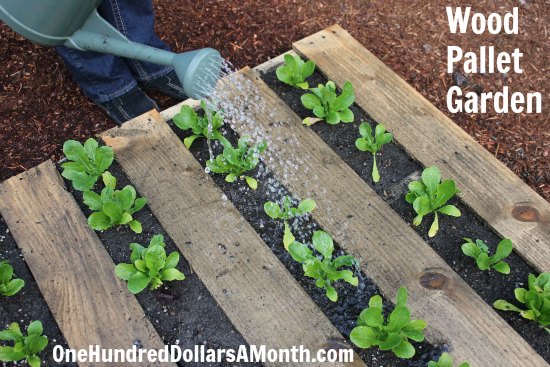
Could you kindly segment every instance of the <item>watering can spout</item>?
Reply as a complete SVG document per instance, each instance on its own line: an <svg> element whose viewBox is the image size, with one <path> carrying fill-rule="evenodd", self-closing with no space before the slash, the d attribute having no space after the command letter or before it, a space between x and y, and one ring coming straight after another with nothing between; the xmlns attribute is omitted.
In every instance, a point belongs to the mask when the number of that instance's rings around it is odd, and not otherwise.
<svg viewBox="0 0 550 367"><path fill-rule="evenodd" d="M194 99L200 99L209 94L215 87L220 75L222 64L222 58L218 51L208 48L177 54L130 41L120 32L100 16L96 8L101 0L95 0L85 4L78 0L65 0L65 7L59 7L58 0L23 1L19 0L3 0L0 6L0 19L23 36L37 43L50 46L63 45L74 49L107 53L126 58L159 64L173 67L182 85L187 96ZM29 5L42 11L28 12ZM52 13L50 19L42 15ZM34 13L42 14L35 18Z"/></svg>
<svg viewBox="0 0 550 367"><path fill-rule="evenodd" d="M81 50L108 53L127 58L169 66L173 67L184 89L186 95L194 99L200 99L209 94L215 86L220 75L222 60L218 51L208 48L177 54L130 41L121 33L108 23L94 10L81 28L66 40L65 46Z"/></svg>

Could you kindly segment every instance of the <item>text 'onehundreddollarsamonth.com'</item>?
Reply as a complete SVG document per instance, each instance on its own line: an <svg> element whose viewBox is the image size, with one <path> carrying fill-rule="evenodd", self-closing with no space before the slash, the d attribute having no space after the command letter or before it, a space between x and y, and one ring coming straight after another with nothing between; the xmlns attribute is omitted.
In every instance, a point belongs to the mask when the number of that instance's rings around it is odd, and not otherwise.
<svg viewBox="0 0 550 367"><path fill-rule="evenodd" d="M264 345L242 345L235 349L214 349L208 348L204 345L197 345L193 348L182 348L177 345L167 345L161 349L153 349L139 348L135 345L128 349L115 349L103 348L99 345L91 345L87 348L77 349L68 349L56 344L53 350L53 360L58 363L177 363L181 362L188 363L289 363L350 363L354 361L354 349L321 349L313 351L301 345L282 349L270 348Z"/></svg>

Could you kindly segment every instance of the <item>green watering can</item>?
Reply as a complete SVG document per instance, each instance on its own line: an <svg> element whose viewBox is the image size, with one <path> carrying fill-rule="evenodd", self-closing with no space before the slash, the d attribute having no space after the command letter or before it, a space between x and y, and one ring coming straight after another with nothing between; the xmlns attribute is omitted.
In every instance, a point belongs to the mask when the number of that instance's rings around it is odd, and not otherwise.
<svg viewBox="0 0 550 367"><path fill-rule="evenodd" d="M0 0L0 19L22 36L36 43L49 46L57 46L62 45L79 50L107 53L126 58L159 64L173 67L184 89L186 95L194 99L201 99L214 88L220 76L222 61L220 53L214 49L208 48L177 54L130 41L120 32L98 14L97 9L102 0Z"/></svg>

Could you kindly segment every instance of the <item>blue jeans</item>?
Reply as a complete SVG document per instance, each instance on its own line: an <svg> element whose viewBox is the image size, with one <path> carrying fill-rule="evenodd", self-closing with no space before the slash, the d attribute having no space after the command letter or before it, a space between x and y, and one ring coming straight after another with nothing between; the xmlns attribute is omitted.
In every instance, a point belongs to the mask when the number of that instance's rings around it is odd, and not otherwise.
<svg viewBox="0 0 550 367"><path fill-rule="evenodd" d="M169 73L173 68L135 60L125 59L108 54L75 50L60 46L55 49L64 61L72 75L87 96L97 103L102 103L116 98L127 92L136 86L138 82L146 82ZM131 41L141 43L161 49L169 50L169 46L162 42L154 32L154 13L152 0L103 0L98 9L100 15L127 37Z"/></svg>

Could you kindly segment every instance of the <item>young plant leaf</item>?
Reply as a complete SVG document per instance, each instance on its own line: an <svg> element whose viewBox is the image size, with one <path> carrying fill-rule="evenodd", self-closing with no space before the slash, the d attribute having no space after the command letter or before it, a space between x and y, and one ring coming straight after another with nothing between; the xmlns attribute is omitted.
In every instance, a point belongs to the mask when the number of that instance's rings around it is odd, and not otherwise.
<svg viewBox="0 0 550 367"><path fill-rule="evenodd" d="M0 332L0 340L12 342L14 346L0 346L0 361L5 362L17 362L25 360L32 367L38 367L42 364L38 354L44 350L48 344L48 338L42 335L43 331L43 327L41 321L32 321L27 328L27 335L24 335L21 331L18 323L12 323L8 329Z"/></svg>
<svg viewBox="0 0 550 367"><path fill-rule="evenodd" d="M437 233L439 229L439 213L458 218L461 214L458 208L453 205L445 205L453 196L460 192L457 188L454 180L446 180L441 183L441 174L437 167L433 166L425 169L422 173L422 179L418 181L409 182L409 192L405 195L405 200L412 205L417 215L413 221L413 225L417 226L421 224L424 216L433 213L434 219L431 225L428 233L429 237L434 237Z"/></svg>
<svg viewBox="0 0 550 367"><path fill-rule="evenodd" d="M141 223L131 217L134 213L142 209L147 202L145 198L136 198L136 191L132 186L128 185L121 190L115 190L116 184L116 179L108 172L103 173L103 180L106 186L102 191L100 195L91 191L85 191L83 194L84 202L90 209L94 211L88 218L88 223L91 228L99 231L107 229L117 225L127 225L136 233L142 233L142 228Z"/></svg>
<svg viewBox="0 0 550 367"><path fill-rule="evenodd" d="M510 266L505 262L503 260L510 255L513 250L513 242L509 239L505 239L500 242L494 255L489 256L489 248L483 241L478 239L475 242L468 238L464 238L465 242L461 247L463 253L467 256L474 258L479 269L484 270L494 269L498 272L505 274L510 274Z"/></svg>
<svg viewBox="0 0 550 367"><path fill-rule="evenodd" d="M16 294L23 288L25 284L24 280L16 278L13 278L14 274L13 268L6 259L0 262L0 296L8 297Z"/></svg>
<svg viewBox="0 0 550 367"><path fill-rule="evenodd" d="M114 158L113 150L109 147L105 146L100 147L95 139L88 139L83 145L77 141L73 140L66 141L63 146L63 151L68 161L60 165L63 169L62 176L71 182L75 190L82 191L90 190L94 185L101 174L109 168Z"/></svg>
<svg viewBox="0 0 550 367"><path fill-rule="evenodd" d="M189 149L195 141L200 138L206 138L210 140L218 140L224 146L230 143L227 140L219 130L224 124L224 120L223 111L216 111L212 108L209 108L206 101L203 100L200 102L203 113L200 117L196 111L191 107L187 105L182 105L180 112L173 117L174 124L183 131L191 130L192 134L184 139L184 145Z"/></svg>
<svg viewBox="0 0 550 367"><path fill-rule="evenodd" d="M435 361L431 361L428 363L428 367L454 367L454 362L452 357L447 353L443 353L437 362ZM470 364L467 362L463 362L457 367L470 367Z"/></svg>
<svg viewBox="0 0 550 367"><path fill-rule="evenodd" d="M424 340L423 330L428 326L424 320L411 320L410 316L410 312L406 305L407 299L407 295L406 288L401 287L398 292L396 306L386 321L381 310L383 309L382 298L377 295L371 297L368 308L364 309L361 313L357 321L357 326L351 331L350 336L351 341L360 348L365 349L373 347L377 347L381 350L391 350L398 358L409 359L415 355L415 349L408 339L420 342Z"/></svg>
<svg viewBox="0 0 550 367"><path fill-rule="evenodd" d="M301 89L308 89L309 85L306 81L307 78L312 75L315 69L315 63L310 60L305 62L298 56L294 56L287 54L284 57L285 63L277 68L276 71L277 78L284 83Z"/></svg>
<svg viewBox="0 0 550 367"><path fill-rule="evenodd" d="M142 292L148 285L150 290L158 289L165 281L185 280L185 275L175 268L180 260L178 252L172 252L167 256L165 249L165 243L162 235L157 235L152 238L148 247L146 248L136 243L129 244L132 251L130 258L133 263L124 263L118 264L115 268L115 274L121 279L128 282L128 288L131 293L136 294Z"/></svg>
<svg viewBox="0 0 550 367"><path fill-rule="evenodd" d="M323 288L328 299L334 302L338 301L338 294L333 285L338 281L342 280L354 286L358 286L358 278L354 276L353 272L349 270L340 270L345 266L353 266L359 264L354 257L350 255L346 255L340 256L335 259L332 257L334 246L332 238L326 233L322 231L315 231L313 237L313 247L320 255L322 260L315 256L313 251L306 245L295 241L293 236L287 224L285 223L285 246L294 260L302 264L305 276L316 279L315 285L319 288ZM286 242L292 239L292 242L286 247Z"/></svg>
<svg viewBox="0 0 550 367"><path fill-rule="evenodd" d="M306 199L298 203L297 207L290 196L284 196L280 205L278 203L270 201L264 203L264 210L268 216L269 216L273 219L280 219L286 222L291 219L298 217L303 216L312 212L316 209L316 202L312 199Z"/></svg>
<svg viewBox="0 0 550 367"><path fill-rule="evenodd" d="M301 96L301 101L304 106L312 111L316 118L309 117L303 120L304 125L310 126L317 121L325 120L329 124L334 125L341 122L348 123L353 122L354 118L354 113L348 108L355 102L355 97L352 84L349 81L345 82L341 95L337 96L335 82L329 81L324 85L320 84L317 88L313 88L309 89L310 93Z"/></svg>
<svg viewBox="0 0 550 367"><path fill-rule="evenodd" d="M288 223L289 220L298 217L311 213L316 207L315 201L311 199L306 199L299 203L298 206L295 206L291 197L285 196L282 200L281 205L275 202L267 201L269 202L264 203L264 210L269 217L273 219L280 219L284 221L284 231L283 244L287 252L289 246L295 239L290 230Z"/></svg>
<svg viewBox="0 0 550 367"><path fill-rule="evenodd" d="M519 313L522 317L537 322L541 328L550 334L550 272L545 272L536 277L531 273L528 278L528 288L516 288L514 293L517 300L526 308L522 309L504 300L497 300L493 305L496 309L506 311L511 311Z"/></svg>
<svg viewBox="0 0 550 367"><path fill-rule="evenodd" d="M244 174L257 166L260 160L260 156L266 149L268 145L264 142L259 142L249 147L248 143L250 139L248 136L244 136L239 139L236 149L228 142L224 147L223 153L218 155L215 159L207 161L207 166L212 172L220 174L226 174L226 182L233 182L238 179L244 179L251 188L255 190L258 185L257 180Z"/></svg>
<svg viewBox="0 0 550 367"><path fill-rule="evenodd" d="M382 146L392 141L393 137L392 134L386 132L384 125L380 124L376 125L374 137L372 134L372 127L366 122L362 122L359 128L359 130L361 137L356 140L355 144L358 150L369 152L373 155L373 159L372 178L375 183L380 181L380 177L376 161L376 153L381 150Z"/></svg>

